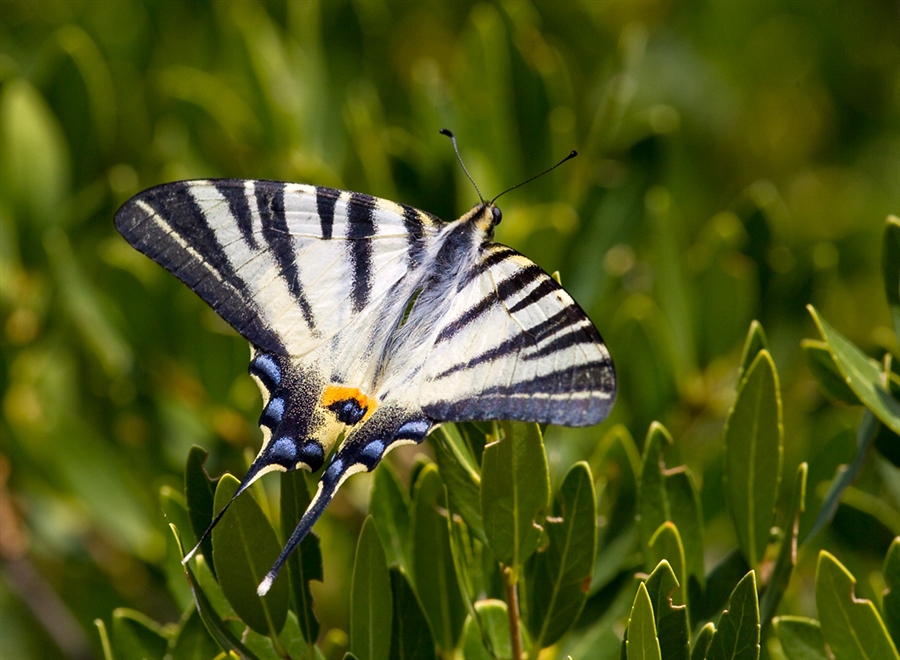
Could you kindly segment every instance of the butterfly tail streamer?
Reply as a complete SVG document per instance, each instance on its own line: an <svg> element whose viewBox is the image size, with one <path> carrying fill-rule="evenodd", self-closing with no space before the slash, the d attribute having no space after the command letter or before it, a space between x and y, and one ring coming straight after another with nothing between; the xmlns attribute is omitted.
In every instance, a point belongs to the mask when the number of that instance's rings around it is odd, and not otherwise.
<svg viewBox="0 0 900 660"><path fill-rule="evenodd" d="M196 554L200 549L201 545L220 521L233 502L258 478L264 474L270 466L270 462L263 456L258 456L254 461L250 468L240 483L238 488L230 499L221 510L217 513L199 539L196 544L184 557L181 562L183 566L188 563Z"/></svg>
<svg viewBox="0 0 900 660"><path fill-rule="evenodd" d="M399 445L420 443L434 426L434 422L420 413L414 414L400 410L383 408L376 411L364 434L353 438L342 446L335 455L320 479L316 493L274 564L257 588L258 595L263 596L268 592L283 565L304 539L329 504L344 481L355 473L373 470L388 451Z"/></svg>

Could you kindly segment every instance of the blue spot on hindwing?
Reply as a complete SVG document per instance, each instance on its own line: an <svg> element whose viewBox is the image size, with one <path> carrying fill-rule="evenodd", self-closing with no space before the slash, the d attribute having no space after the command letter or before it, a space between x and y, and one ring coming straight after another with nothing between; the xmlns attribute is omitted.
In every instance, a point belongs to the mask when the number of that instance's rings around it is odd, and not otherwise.
<svg viewBox="0 0 900 660"><path fill-rule="evenodd" d="M272 442L269 446L267 451L269 462L280 465L289 469L295 465L297 458L297 448L294 440L287 437L280 437Z"/></svg>
<svg viewBox="0 0 900 660"><path fill-rule="evenodd" d="M275 397L270 400L264 409L259 422L261 426L264 425L274 429L283 419L285 408L285 403L283 398L279 397Z"/></svg>
<svg viewBox="0 0 900 660"><path fill-rule="evenodd" d="M260 353L252 361L250 367L250 371L262 381L266 388L270 390L281 385L283 377L281 369L279 365L272 355L267 353Z"/></svg>
<svg viewBox="0 0 900 660"><path fill-rule="evenodd" d="M385 452L385 445L383 441L376 439L367 444L364 449L360 452L360 456L368 459L373 463L377 464ZM367 467L369 464L367 461Z"/></svg>
<svg viewBox="0 0 900 660"><path fill-rule="evenodd" d="M398 429L395 435L395 439L403 439L412 440L419 442L426 436L431 425L430 421L426 419L419 419L407 422Z"/></svg>

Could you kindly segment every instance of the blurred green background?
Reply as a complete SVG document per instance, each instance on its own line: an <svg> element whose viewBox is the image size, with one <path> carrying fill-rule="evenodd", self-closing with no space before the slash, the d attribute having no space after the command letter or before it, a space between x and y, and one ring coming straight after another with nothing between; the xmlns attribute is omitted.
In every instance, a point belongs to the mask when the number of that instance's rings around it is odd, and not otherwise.
<svg viewBox="0 0 900 660"><path fill-rule="evenodd" d="M0 4L0 286L2 433L0 452L0 657L90 657L101 652L93 621L127 605L165 623L180 617L162 572L168 530L158 500L161 487L179 489L188 448L195 443L211 450L210 473L242 472L258 445L259 394L246 374L248 347L185 287L128 246L113 230L112 215L131 194L162 181L216 176L281 179L334 186L386 197L453 219L478 200L438 128L454 129L469 169L486 196L519 182L576 148L580 158L503 199L504 220L496 236L560 276L609 343L621 378L614 418L640 440L652 419L664 422L676 438L676 452L702 480L709 566L736 544L722 505L719 463L724 419L733 397L741 344L752 318L763 322L778 369L785 401L785 476L802 460L810 460L811 518L837 466L852 459L859 411L828 406L802 360L798 341L816 335L804 305L812 302L834 326L872 355L897 351L879 273L884 216L900 211L900 48L895 1L780 0L679 2L377 2L3 0ZM900 490L880 458L867 464L854 495L814 545L827 544L860 579L859 593L872 597L880 588L875 572L898 525ZM317 528L324 541L325 582L315 590L324 630L346 628L349 566L367 503L368 477L356 477ZM548 450L554 477L592 452L604 429L549 429ZM814 614L808 584L793 582L784 611ZM403 469L418 451L408 447L391 459ZM801 567L816 561L814 549L800 555Z"/></svg>

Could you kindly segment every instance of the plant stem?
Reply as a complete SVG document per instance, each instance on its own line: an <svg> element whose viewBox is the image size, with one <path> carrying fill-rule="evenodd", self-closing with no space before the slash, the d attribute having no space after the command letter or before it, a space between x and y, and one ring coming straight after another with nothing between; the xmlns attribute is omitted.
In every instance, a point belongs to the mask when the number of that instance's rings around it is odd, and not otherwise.
<svg viewBox="0 0 900 660"><path fill-rule="evenodd" d="M506 595L508 614L510 632L512 655L513 660L521 660L522 656L522 644L520 626L518 596L513 569L505 567L502 572Z"/></svg>

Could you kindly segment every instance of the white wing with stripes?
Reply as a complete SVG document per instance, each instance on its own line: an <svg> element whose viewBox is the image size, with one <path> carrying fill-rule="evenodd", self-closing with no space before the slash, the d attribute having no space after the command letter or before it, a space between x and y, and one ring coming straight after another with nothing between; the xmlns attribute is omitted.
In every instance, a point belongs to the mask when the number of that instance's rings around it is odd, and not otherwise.
<svg viewBox="0 0 900 660"><path fill-rule="evenodd" d="M606 416L614 400L615 376L611 357L594 325L569 294L533 262L505 245L493 244L484 249L481 260L473 265L443 317L423 372L420 402L424 411L436 419L452 421L495 419L513 419L576 426L594 424Z"/></svg>

